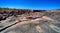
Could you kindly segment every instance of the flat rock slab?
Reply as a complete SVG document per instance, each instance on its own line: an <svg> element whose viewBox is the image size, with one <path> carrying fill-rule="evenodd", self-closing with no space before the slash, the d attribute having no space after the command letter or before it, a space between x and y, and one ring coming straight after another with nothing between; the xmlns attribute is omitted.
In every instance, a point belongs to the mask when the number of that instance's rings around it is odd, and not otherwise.
<svg viewBox="0 0 60 33"><path fill-rule="evenodd" d="M60 26L60 21L58 21L58 19L55 19L55 18L59 18L60 19L59 17L60 17L60 15L57 15L55 13L49 13L47 12L43 17L40 18L37 18L33 20L28 20L24 18L27 17L27 15L24 16L23 14L21 17L20 16L17 19L13 17L9 19L7 19L7 21L3 21L0 23L0 30L3 29L4 27L9 26L17 22L16 21L18 19L22 20L22 22L19 23L12 26L10 27L5 30L1 31L0 33L60 33L60 27L59 26ZM40 14L37 15L37 14L35 15L34 13L33 16L32 15L28 15L31 16L35 18L35 17L40 17ZM23 20L27 20L27 21L23 21ZM50 14L52 14L50 15ZM44 17L44 16L46 16ZM59 14L60 14L60 13ZM53 16L54 15L54 16ZM12 19L13 18L13 19ZM21 18L21 19L20 19Z"/></svg>

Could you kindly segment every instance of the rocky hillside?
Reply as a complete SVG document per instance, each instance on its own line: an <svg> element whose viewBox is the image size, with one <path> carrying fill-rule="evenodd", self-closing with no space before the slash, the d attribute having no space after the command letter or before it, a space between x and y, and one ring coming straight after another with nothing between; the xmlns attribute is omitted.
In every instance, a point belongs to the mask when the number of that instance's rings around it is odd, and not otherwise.
<svg viewBox="0 0 60 33"><path fill-rule="evenodd" d="M0 11L0 16L1 14L0 19L0 33L60 33L60 11L59 13L60 10L56 10L55 12L55 10L51 11L41 10L6 10L4 11ZM5 18L5 19L4 20L4 18Z"/></svg>

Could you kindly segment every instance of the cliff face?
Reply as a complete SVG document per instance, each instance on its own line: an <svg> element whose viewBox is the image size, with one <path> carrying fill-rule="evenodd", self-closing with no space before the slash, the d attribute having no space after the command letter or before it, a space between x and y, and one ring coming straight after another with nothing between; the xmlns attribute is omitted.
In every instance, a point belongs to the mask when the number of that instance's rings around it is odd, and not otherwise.
<svg viewBox="0 0 60 33"><path fill-rule="evenodd" d="M45 10L43 11L43 10L40 10L40 11L39 10L13 10L13 11L6 12L4 11L4 12L0 13L2 15L4 16L4 14L7 14L8 15L7 18L5 20L2 20L0 21L0 33L60 33L60 12L57 11L55 12L54 10L52 13L51 11L45 11ZM12 12L12 13L11 12ZM11 14L11 15L10 15ZM2 17L2 16L1 16Z"/></svg>

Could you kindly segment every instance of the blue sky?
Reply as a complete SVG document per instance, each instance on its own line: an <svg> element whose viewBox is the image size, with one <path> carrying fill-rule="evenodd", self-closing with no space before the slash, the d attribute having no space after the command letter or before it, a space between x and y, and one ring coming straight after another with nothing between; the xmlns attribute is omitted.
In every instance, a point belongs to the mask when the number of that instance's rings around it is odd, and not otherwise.
<svg viewBox="0 0 60 33"><path fill-rule="evenodd" d="M0 0L0 7L5 7L14 8L27 9L34 9L41 10L39 9L44 10L49 10L56 9L60 9L60 0Z"/></svg>

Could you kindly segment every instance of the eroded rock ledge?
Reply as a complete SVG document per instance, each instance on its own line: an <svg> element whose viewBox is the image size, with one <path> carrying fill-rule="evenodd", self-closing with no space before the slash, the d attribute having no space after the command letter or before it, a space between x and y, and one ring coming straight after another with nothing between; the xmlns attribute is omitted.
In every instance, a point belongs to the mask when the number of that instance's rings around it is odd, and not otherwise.
<svg viewBox="0 0 60 33"><path fill-rule="evenodd" d="M8 10L8 13L5 9L5 11L1 12L3 11L0 12L1 16L0 17L2 18L0 22L0 33L60 33L60 11L59 13L57 9L57 12L52 11L54 12L42 10L10 10L12 11ZM11 14L11 12L12 12L12 13ZM4 18L5 18L5 19L4 20Z"/></svg>
<svg viewBox="0 0 60 33"><path fill-rule="evenodd" d="M7 18L14 15L15 16L23 14L27 14L37 12L45 12L45 10L0 10L0 22L2 20L6 20L6 18Z"/></svg>

